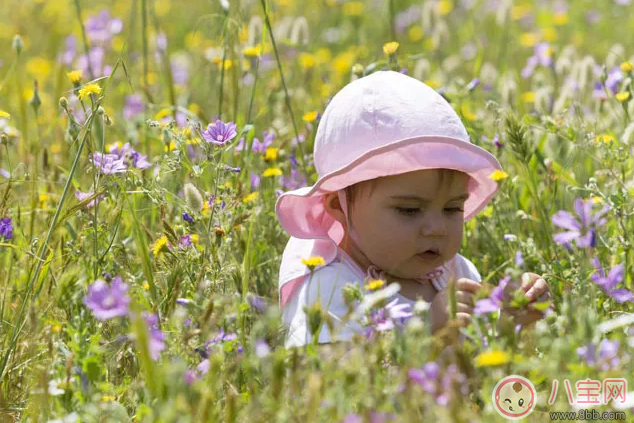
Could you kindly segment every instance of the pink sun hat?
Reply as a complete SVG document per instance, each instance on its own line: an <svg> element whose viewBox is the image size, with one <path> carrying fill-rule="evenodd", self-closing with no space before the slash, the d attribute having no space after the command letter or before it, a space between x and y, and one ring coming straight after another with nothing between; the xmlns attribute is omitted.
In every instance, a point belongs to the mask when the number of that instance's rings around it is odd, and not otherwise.
<svg viewBox="0 0 634 423"><path fill-rule="evenodd" d="M338 191L362 181L420 170L441 168L458 170L469 175L468 190L470 196L465 203L464 220L469 220L485 207L498 190L498 184L489 176L496 170L502 170L500 163L491 153L471 143L465 127L451 105L435 90L418 80L395 71L379 71L349 83L334 96L328 105L318 125L314 146L314 160L319 179L314 185L285 192L278 197L275 208L276 215L283 228L291 235L283 254L279 275L280 308L284 307L310 270L301 260L315 255L323 257L326 265L334 260L345 231L342 225L326 211L323 202L325 194Z"/></svg>

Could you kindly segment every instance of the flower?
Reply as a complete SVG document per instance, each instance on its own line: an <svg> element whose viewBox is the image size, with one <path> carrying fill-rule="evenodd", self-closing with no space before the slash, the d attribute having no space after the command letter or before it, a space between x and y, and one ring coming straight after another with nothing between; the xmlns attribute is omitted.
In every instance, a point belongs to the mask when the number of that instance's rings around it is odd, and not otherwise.
<svg viewBox="0 0 634 423"><path fill-rule="evenodd" d="M490 366L494 366L502 364L509 362L510 358L509 354L503 351L488 351L479 354L475 360L475 366L478 367Z"/></svg>
<svg viewBox="0 0 634 423"><path fill-rule="evenodd" d="M80 100L82 100L88 96L92 94L97 94L97 95L101 94L102 91L99 85L94 83L91 83L84 86L84 87L79 90L78 96Z"/></svg>
<svg viewBox="0 0 634 423"><path fill-rule="evenodd" d="M620 69L624 72L632 72L633 68L634 70L632 63L628 62L624 62L620 65Z"/></svg>
<svg viewBox="0 0 634 423"><path fill-rule="evenodd" d="M595 137L595 140L597 143L602 142L606 143L606 144L614 141L614 139L611 135L607 134L600 134Z"/></svg>
<svg viewBox="0 0 634 423"><path fill-rule="evenodd" d="M307 113L302 116L302 120L308 123L310 123L316 121L318 114L318 112L316 111L312 111Z"/></svg>
<svg viewBox="0 0 634 423"><path fill-rule="evenodd" d="M374 279L376 280L371 280L365 285L365 289L373 291L378 289L384 286L385 285L385 281L381 279Z"/></svg>
<svg viewBox="0 0 634 423"><path fill-rule="evenodd" d="M206 130L202 132L202 136L208 143L212 143L216 145L223 145L230 140L237 136L236 128L236 124L232 122L225 123L220 120L216 120L215 124L209 124Z"/></svg>
<svg viewBox="0 0 634 423"><path fill-rule="evenodd" d="M499 281L498 285L493 289L491 294L489 298L482 299L477 301L473 310L474 314L485 314L495 312L501 308L504 297L504 292L507 285L510 281L511 277L507 275L503 279Z"/></svg>
<svg viewBox="0 0 634 423"><path fill-rule="evenodd" d="M551 219L554 224L570 231L555 234L554 239L556 243L569 245L572 240L576 240L577 246L581 248L588 247L593 247L596 245L595 232L595 228L606 223L606 219L602 218L606 214L610 207L607 205L601 210L592 216L591 211L593 202L587 201L577 198L574 204L575 211L579 217L579 221L568 212L561 210L556 213Z"/></svg>
<svg viewBox="0 0 634 423"><path fill-rule="evenodd" d="M275 176L279 176L283 174L282 170L278 168L269 168L265 170L262 176L264 177Z"/></svg>
<svg viewBox="0 0 634 423"><path fill-rule="evenodd" d="M158 318L156 314L151 314L147 312L143 312L144 319L149 331L149 349L150 355L153 360L158 360L160 357L160 351L165 350L165 345L164 340L165 336L163 332L159 329L158 324Z"/></svg>
<svg viewBox="0 0 634 423"><path fill-rule="evenodd" d="M266 149L265 156L264 160L276 160L278 157L279 148L272 148L272 147Z"/></svg>
<svg viewBox="0 0 634 423"><path fill-rule="evenodd" d="M0 239L9 240L11 240L13 236L13 228L11 218L7 217L8 218L1 218L0 221Z"/></svg>
<svg viewBox="0 0 634 423"><path fill-rule="evenodd" d="M187 234L182 236L181 236L178 244L179 248L184 249L192 245L191 234Z"/></svg>
<svg viewBox="0 0 634 423"><path fill-rule="evenodd" d="M602 371L606 371L617 368L620 362L620 358L618 355L619 345L620 345L618 341L611 341L607 339L603 339L599 345L599 353L597 358L597 345L590 343L577 349L576 351L580 358L583 358L589 366L600 368Z"/></svg>
<svg viewBox="0 0 634 423"><path fill-rule="evenodd" d="M109 148L109 153L116 155L119 160L121 160L126 167L130 167L131 166L140 169L145 169L153 165L147 161L147 155L142 155L138 152L128 143L121 145L120 141L118 143L111 144Z"/></svg>
<svg viewBox="0 0 634 423"><path fill-rule="evenodd" d="M325 262L322 256L312 256L307 259L303 259L301 260L302 264L306 265L312 271L318 266L325 266Z"/></svg>
<svg viewBox="0 0 634 423"><path fill-rule="evenodd" d="M11 115L9 113L2 110L0 110L0 118L2 118L9 119Z"/></svg>
<svg viewBox="0 0 634 423"><path fill-rule="evenodd" d="M408 373L409 378L420 386L424 391L433 395L438 405L447 406L450 400L454 395L456 386L460 386L460 394L464 395L468 395L468 389L466 383L466 376L458 371L458 367L454 364L448 366L442 378L440 378L440 366L434 362L428 362L421 368L411 368Z"/></svg>
<svg viewBox="0 0 634 423"><path fill-rule="evenodd" d="M385 55L391 55L395 54L399 47L399 43L395 41L391 42L389 42L383 45L383 51Z"/></svg>
<svg viewBox="0 0 634 423"><path fill-rule="evenodd" d="M189 223L193 223L194 221L193 217L186 211L184 211L183 210L182 215L183 220L184 220ZM202 201L201 199L201 203L202 205Z"/></svg>
<svg viewBox="0 0 634 423"><path fill-rule="evenodd" d="M624 288L614 289L614 287L618 285L623 281L624 265L620 264L613 267L606 276L605 271L601 265L599 259L596 257L591 260L593 265L598 271L590 276L595 283L603 289L606 294L613 298L619 303L630 302L634 302L634 293Z"/></svg>
<svg viewBox="0 0 634 423"><path fill-rule="evenodd" d="M622 92L615 95L617 96L615 96L618 101L623 102L627 101L629 99L630 95L629 91L624 91L626 92Z"/></svg>
<svg viewBox="0 0 634 423"><path fill-rule="evenodd" d="M534 52L533 56L529 57L526 65L521 72L521 74L524 79L528 78L532 75L534 71L537 66L552 67L553 63L552 56L552 48L548 42L544 42L534 45Z"/></svg>
<svg viewBox="0 0 634 423"><path fill-rule="evenodd" d="M168 239L166 235L162 235L159 239L158 238L153 249L153 253L154 257L157 257L163 250L167 248L168 244Z"/></svg>
<svg viewBox="0 0 634 423"><path fill-rule="evenodd" d="M497 182L507 178L509 176L508 173L505 172L501 170L495 170L489 177L489 179L492 179Z"/></svg>
<svg viewBox="0 0 634 423"><path fill-rule="evenodd" d="M127 95L125 100L125 104L122 111L123 118L127 120L131 120L138 115L142 114L144 110L144 106L142 97L138 94Z"/></svg>
<svg viewBox="0 0 634 423"><path fill-rule="evenodd" d="M130 298L127 294L129 286L124 282L120 276L114 278L110 285L102 279L98 279L88 287L88 293L84 298L84 302L87 307L91 309L95 317L101 320L108 319L119 316L124 316L128 314L128 306L130 302Z"/></svg>
<svg viewBox="0 0 634 423"><path fill-rule="evenodd" d="M411 309L411 304L398 304L399 299L394 299L394 300L385 306L385 307L371 313L371 326L377 331L386 331L394 329L397 326L393 323L395 322L401 327L404 321L414 314L409 311L405 311Z"/></svg>
<svg viewBox="0 0 634 423"><path fill-rule="evenodd" d="M94 152L92 160L93 164L104 174L112 174L125 172L127 168L123 161L115 154L105 154L98 152Z"/></svg>
<svg viewBox="0 0 634 423"><path fill-rule="evenodd" d="M72 83L76 85L79 83L83 75L83 74L82 70L74 70L72 71L67 73L67 76Z"/></svg>
<svg viewBox="0 0 634 423"><path fill-rule="evenodd" d="M94 191L91 189L90 191L86 192L85 193L79 190L76 190L75 195L75 196L80 202L85 200L93 195L94 195ZM97 204L104 198L104 194L101 194L86 204L86 208L89 209L93 207Z"/></svg>
<svg viewBox="0 0 634 423"><path fill-rule="evenodd" d="M260 358L267 356L270 352L270 347L267 342L263 339L258 339L256 342L255 351L256 355Z"/></svg>
<svg viewBox="0 0 634 423"><path fill-rule="evenodd" d="M110 13L107 9L103 9L99 14L90 16L87 20L85 28L88 39L94 44L105 45L109 43L114 35L120 33L123 28L123 22L117 18L111 18Z"/></svg>
<svg viewBox="0 0 634 423"><path fill-rule="evenodd" d="M240 173L241 169L240 167L234 167L236 168L227 165L226 167L225 165L225 170L231 171L235 173Z"/></svg>

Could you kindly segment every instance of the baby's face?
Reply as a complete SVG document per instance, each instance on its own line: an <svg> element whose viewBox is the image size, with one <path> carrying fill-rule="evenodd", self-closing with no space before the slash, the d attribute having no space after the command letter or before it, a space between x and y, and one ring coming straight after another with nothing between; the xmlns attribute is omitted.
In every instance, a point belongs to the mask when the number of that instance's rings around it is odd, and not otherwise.
<svg viewBox="0 0 634 423"><path fill-rule="evenodd" d="M458 253L463 236L464 206L468 193L467 188L469 177L463 173L456 173L450 176L446 174L441 184L440 178L441 174L439 170L424 170L381 178L370 196L367 187L356 197L351 219L360 245L355 245L351 238L353 258L360 258L353 250L359 248L371 262L361 264L367 266L374 264L395 277L410 279L417 278L445 263ZM440 255L423 257L417 255L429 249L437 249Z"/></svg>

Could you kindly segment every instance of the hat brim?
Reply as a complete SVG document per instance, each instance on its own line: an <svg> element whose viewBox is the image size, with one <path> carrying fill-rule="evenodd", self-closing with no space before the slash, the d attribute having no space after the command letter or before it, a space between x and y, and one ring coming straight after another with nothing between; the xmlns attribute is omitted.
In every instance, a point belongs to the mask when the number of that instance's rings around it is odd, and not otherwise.
<svg viewBox="0 0 634 423"><path fill-rule="evenodd" d="M275 209L279 222L290 235L304 239L327 237L338 243L341 234L341 225L326 212L323 203L323 195L334 192L362 181L427 169L453 169L467 173L470 177L468 185L469 199L465 202L464 221L468 221L482 210L496 193L498 188L497 182L490 178L493 171L502 169L498 160L490 153L482 148L470 143L452 138L439 136L420 136L397 141L369 151L344 167L323 176L312 186L304 187L281 194L277 199Z"/></svg>

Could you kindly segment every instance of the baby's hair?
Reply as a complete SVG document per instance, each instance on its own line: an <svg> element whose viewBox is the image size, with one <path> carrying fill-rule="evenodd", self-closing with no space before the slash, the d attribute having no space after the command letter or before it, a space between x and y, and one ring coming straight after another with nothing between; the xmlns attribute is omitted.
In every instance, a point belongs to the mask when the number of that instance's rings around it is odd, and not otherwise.
<svg viewBox="0 0 634 423"><path fill-rule="evenodd" d="M371 196L381 178L381 177L360 182L347 187L345 189L349 215L352 213L353 205L360 193L368 189L369 189L368 196ZM453 184L454 176L464 173L458 170L441 168L443 169L434 169L439 171L439 180L438 189L444 186L444 181L446 177L449 185Z"/></svg>

